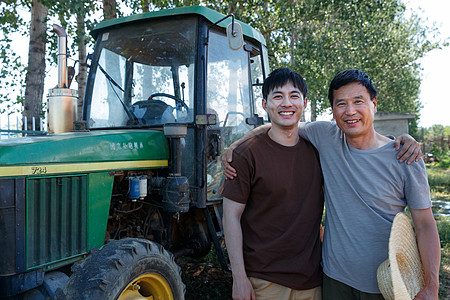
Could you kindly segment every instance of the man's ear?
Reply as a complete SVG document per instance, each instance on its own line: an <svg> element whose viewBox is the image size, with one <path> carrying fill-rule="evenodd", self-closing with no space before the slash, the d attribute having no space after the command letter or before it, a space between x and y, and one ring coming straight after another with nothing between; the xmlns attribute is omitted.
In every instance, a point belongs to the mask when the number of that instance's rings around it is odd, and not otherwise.
<svg viewBox="0 0 450 300"><path fill-rule="evenodd" d="M304 109L306 109L308 101L307 97L305 97L304 100Z"/></svg>
<svg viewBox="0 0 450 300"><path fill-rule="evenodd" d="M262 99L262 105L263 109L267 112L267 101L264 99Z"/></svg>
<svg viewBox="0 0 450 300"><path fill-rule="evenodd" d="M374 114L377 113L377 97L374 97L371 101L373 102L374 106Z"/></svg>

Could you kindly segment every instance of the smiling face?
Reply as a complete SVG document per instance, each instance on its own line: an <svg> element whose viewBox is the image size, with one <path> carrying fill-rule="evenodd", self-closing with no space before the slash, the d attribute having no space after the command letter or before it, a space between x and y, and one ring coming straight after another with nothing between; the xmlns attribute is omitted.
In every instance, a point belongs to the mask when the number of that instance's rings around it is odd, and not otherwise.
<svg viewBox="0 0 450 300"><path fill-rule="evenodd" d="M307 102L300 90L293 85L289 80L286 84L281 87L277 87L270 91L266 99L263 99L263 107L269 115L273 127L277 127L281 129L290 129L297 126Z"/></svg>
<svg viewBox="0 0 450 300"><path fill-rule="evenodd" d="M349 139L364 138L372 136L375 132L373 127L374 117L377 107L377 97L371 98L369 93L366 87L358 82L354 82L347 84L334 91L333 112L333 116L339 128L346 134L346 138Z"/></svg>

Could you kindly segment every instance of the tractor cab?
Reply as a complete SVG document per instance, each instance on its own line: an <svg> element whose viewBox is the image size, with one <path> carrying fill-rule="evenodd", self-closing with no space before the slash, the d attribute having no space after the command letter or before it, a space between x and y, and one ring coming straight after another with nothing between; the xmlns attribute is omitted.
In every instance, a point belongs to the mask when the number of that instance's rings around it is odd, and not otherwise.
<svg viewBox="0 0 450 300"><path fill-rule="evenodd" d="M263 36L248 25L236 21L232 15L228 17L204 7L178 8L103 22L93 30L93 35L97 41L89 75L83 112L83 117L89 130L150 128L159 129L175 124L181 124L187 128L186 136L181 139L181 173L188 178L193 190L194 203L199 207L205 207L205 199L212 201L220 199L217 193L222 177L218 159L223 149L242 136L256 125L262 124L265 113L261 105L261 85L268 72L267 50ZM207 166L206 173L203 166Z"/></svg>

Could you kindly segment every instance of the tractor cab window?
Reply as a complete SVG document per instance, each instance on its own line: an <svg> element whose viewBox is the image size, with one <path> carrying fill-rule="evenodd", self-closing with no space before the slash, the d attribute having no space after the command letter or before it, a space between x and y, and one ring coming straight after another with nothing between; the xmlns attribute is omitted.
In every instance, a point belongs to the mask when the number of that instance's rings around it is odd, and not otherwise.
<svg viewBox="0 0 450 300"><path fill-rule="evenodd" d="M230 49L226 38L223 34L211 31L210 36L208 50L207 87L207 113L212 114L216 114L217 126L223 129L228 128L232 133L226 143L229 144L253 128L246 124L246 118L251 117L251 87L249 77L249 55L243 48L237 52Z"/></svg>
<svg viewBox="0 0 450 300"><path fill-rule="evenodd" d="M262 57L258 51L251 51L251 58L250 62L251 70L252 85L254 100L255 112L259 117L263 117L266 122L268 118L268 116L266 112L262 106L262 101L263 97L262 92L262 86L264 81Z"/></svg>
<svg viewBox="0 0 450 300"><path fill-rule="evenodd" d="M165 123L181 122L185 123L193 121L195 54L197 19L193 17L189 18L183 17L178 22L159 20L154 20L149 23L138 23L109 32L105 32L99 37L101 50L98 60L92 64L96 68L91 100L90 114L88 120L90 128L149 126L160 126Z"/></svg>
<svg viewBox="0 0 450 300"><path fill-rule="evenodd" d="M208 128L208 170L207 176L208 188L208 200L214 200L219 198L220 196L217 192L220 187L222 175L219 158L220 153L233 142L241 137L254 127L246 124L246 119L252 116L252 86L250 77L249 52L243 48L237 51L232 50L229 48L227 39L225 35L211 30L208 46L207 85L207 114L216 114L216 125L213 125Z"/></svg>

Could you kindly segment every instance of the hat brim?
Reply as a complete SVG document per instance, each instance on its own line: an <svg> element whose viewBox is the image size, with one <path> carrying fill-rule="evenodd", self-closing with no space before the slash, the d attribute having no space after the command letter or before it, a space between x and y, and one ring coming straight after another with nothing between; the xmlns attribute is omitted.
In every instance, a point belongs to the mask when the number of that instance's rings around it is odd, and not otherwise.
<svg viewBox="0 0 450 300"><path fill-rule="evenodd" d="M422 266L415 236L409 218L403 213L398 213L394 219L389 240L389 258L378 267L377 274L377 278L379 287L385 299L403 299L408 300L413 299L424 286L424 278Z"/></svg>

